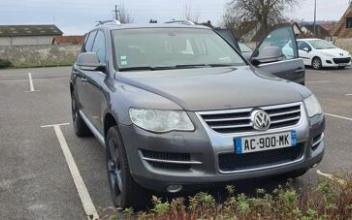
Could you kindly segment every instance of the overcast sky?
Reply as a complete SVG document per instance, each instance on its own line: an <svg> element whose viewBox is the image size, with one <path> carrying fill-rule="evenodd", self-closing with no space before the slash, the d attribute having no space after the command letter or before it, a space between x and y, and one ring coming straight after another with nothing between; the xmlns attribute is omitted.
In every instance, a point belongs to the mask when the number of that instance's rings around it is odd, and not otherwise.
<svg viewBox="0 0 352 220"><path fill-rule="evenodd" d="M213 24L220 24L226 4L230 0L123 0L27 0L0 0L0 24L55 24L64 31L65 35L83 34L91 28L97 20L111 19L113 15L113 9L114 5L123 2L125 6L134 19L135 23L143 23L148 22L150 18L156 19L160 22L172 19L178 19L183 18L186 4L190 4L192 9L193 14L199 14L199 21L211 20ZM346 10L349 0L317 0L318 4L318 11L317 20L338 20ZM298 0L302 3L295 10L286 12L287 16L294 19L309 21L313 21L313 12L314 0Z"/></svg>

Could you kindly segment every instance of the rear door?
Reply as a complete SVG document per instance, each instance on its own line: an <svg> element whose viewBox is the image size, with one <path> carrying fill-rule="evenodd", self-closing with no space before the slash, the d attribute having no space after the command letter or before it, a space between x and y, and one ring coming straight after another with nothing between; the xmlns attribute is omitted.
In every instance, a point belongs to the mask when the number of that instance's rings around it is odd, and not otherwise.
<svg viewBox="0 0 352 220"><path fill-rule="evenodd" d="M264 38L259 44L255 50L251 58L252 59L259 55L261 51L267 47L277 47L281 49L282 55L282 59L279 61L264 63L257 65L257 68L265 72L270 73L282 78L299 83L305 85L305 67L303 61L299 56L296 38L294 31L291 25L282 25L275 28L268 34Z"/></svg>
<svg viewBox="0 0 352 220"><path fill-rule="evenodd" d="M86 71L82 70L78 66L74 65L73 70L75 74L76 77L76 81L75 90L77 94L78 102L80 110L84 112L86 114L88 114L87 110L87 106L89 102L89 96L86 95L86 85L88 81L86 74ZM96 36L97 32L98 31L94 30L87 34L86 39L81 52L88 52L92 51L93 44Z"/></svg>

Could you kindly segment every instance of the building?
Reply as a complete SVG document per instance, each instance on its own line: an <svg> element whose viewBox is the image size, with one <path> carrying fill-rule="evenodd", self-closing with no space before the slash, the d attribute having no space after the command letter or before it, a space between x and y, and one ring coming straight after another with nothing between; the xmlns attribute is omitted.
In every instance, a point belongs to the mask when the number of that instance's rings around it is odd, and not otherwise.
<svg viewBox="0 0 352 220"><path fill-rule="evenodd" d="M236 36L240 39L245 42L258 42L262 41L267 34L269 34L268 32L272 31L276 26L285 25L291 24L295 34L298 36L300 36L304 35L304 33L300 26L295 22L291 23L287 22L286 23L278 24L269 27L269 30L264 30L257 22L251 21L246 21L242 23L241 28L236 31Z"/></svg>
<svg viewBox="0 0 352 220"><path fill-rule="evenodd" d="M352 1L344 14L340 20L337 24L335 30L334 28L333 36L340 38L352 38Z"/></svg>
<svg viewBox="0 0 352 220"><path fill-rule="evenodd" d="M301 29L304 33L304 35L298 37L313 37L327 40L331 41L332 39L332 35L322 24L318 23L317 22L314 28L314 24L310 22L310 23L300 23Z"/></svg>
<svg viewBox="0 0 352 220"><path fill-rule="evenodd" d="M82 45L84 42L84 36L57 36L53 38L53 40L52 44L57 45Z"/></svg>
<svg viewBox="0 0 352 220"><path fill-rule="evenodd" d="M57 36L61 36L63 33L57 26L53 25L0 25L0 46L12 46L35 45L49 45L53 43L53 38Z"/></svg>

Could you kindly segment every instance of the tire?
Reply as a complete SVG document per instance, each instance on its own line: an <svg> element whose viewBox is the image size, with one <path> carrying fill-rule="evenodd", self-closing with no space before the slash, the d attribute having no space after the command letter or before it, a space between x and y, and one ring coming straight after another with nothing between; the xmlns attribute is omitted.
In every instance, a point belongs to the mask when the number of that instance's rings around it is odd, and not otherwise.
<svg viewBox="0 0 352 220"><path fill-rule="evenodd" d="M80 114L79 113L79 109L78 104L76 101L76 97L75 99L74 94L71 94L71 102L72 116L73 126L75 134L79 137L84 137L91 136L92 134L90 130L87 126L85 122L83 120Z"/></svg>
<svg viewBox="0 0 352 220"><path fill-rule="evenodd" d="M315 57L312 61L312 65L313 69L318 70L322 69L322 62L320 58L319 57Z"/></svg>
<svg viewBox="0 0 352 220"><path fill-rule="evenodd" d="M131 176L126 153L125 149L123 145L121 137L118 131L117 127L111 127L108 131L106 139L106 166L108 177L109 186L113 203L117 207L119 207L123 209L131 207L135 210L139 210L144 209L150 200L150 196L147 190L138 185L133 179L133 177Z"/></svg>
<svg viewBox="0 0 352 220"><path fill-rule="evenodd" d="M340 66L337 68L341 70L346 68L346 66Z"/></svg>

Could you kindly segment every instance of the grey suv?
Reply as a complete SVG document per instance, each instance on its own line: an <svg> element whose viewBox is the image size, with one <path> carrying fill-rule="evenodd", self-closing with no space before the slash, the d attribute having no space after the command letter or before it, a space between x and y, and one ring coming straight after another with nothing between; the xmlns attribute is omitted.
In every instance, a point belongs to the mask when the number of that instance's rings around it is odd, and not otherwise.
<svg viewBox="0 0 352 220"><path fill-rule="evenodd" d="M324 153L324 116L319 103L311 91L296 82L302 83L304 72L303 62L298 57L296 41L292 28L288 26L278 27L265 37L248 61L227 41L212 29L202 26L184 24L122 25L109 22L97 26L87 34L83 48L74 65L70 82L73 123L76 134L81 137L94 134L102 145L106 147L106 167L113 201L116 206L142 208L149 196L151 190L169 193L175 193L195 185L218 184L244 179L278 175L293 177L301 176L309 169L321 161ZM288 79L278 78L276 74Z"/></svg>

